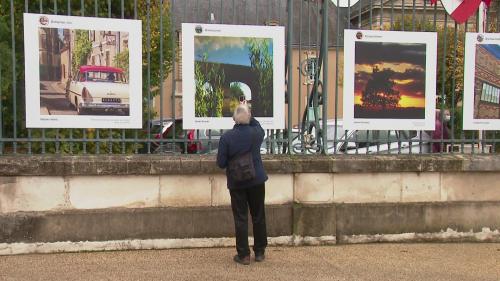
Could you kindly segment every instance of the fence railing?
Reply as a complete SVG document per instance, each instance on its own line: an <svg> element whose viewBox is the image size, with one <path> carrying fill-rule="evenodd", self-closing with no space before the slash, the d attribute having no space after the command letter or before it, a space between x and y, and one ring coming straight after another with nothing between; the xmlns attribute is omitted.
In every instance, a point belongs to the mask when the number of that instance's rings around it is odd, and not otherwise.
<svg viewBox="0 0 500 281"><path fill-rule="evenodd" d="M350 8L339 8L330 1L312 0L138 0L52 0L26 1L3 0L0 4L0 154L82 154L193 153L198 154L215 153L222 130L183 130L180 105L182 99L180 25L185 22L263 25L284 25L286 29L286 106L286 130L268 130L261 151L268 154L380 154L393 153L397 154L450 153L497 153L500 148L499 131L462 131L462 113L463 73L464 40L465 32L476 32L478 24L476 16L464 24L457 24L446 14L440 2L435 7L423 0L361 0ZM94 17L141 19L143 23L143 71L144 129L26 129L25 124L25 104L24 81L24 70L33 65L24 65L23 27L22 16L23 12ZM343 53L350 50L343 50L343 30L348 28L412 31L438 31L438 49L437 106L441 111L441 122L445 120L446 110L450 112L450 138L432 136L432 132L420 131L346 131L342 124ZM500 20L499 3L493 0L486 17L486 32L498 32ZM166 120L171 127L168 134L157 134Z"/></svg>

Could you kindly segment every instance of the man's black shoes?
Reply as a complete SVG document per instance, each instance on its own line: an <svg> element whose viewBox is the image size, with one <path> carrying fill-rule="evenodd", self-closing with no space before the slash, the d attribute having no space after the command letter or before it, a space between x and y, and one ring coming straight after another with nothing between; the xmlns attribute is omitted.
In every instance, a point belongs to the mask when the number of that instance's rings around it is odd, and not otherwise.
<svg viewBox="0 0 500 281"><path fill-rule="evenodd" d="M256 262L260 262L264 261L265 257L265 255L263 254L255 254L255 260Z"/></svg>
<svg viewBox="0 0 500 281"><path fill-rule="evenodd" d="M245 265L249 265L250 263L250 256L240 257L238 256L240 255L235 255L233 259L236 263L239 263Z"/></svg>

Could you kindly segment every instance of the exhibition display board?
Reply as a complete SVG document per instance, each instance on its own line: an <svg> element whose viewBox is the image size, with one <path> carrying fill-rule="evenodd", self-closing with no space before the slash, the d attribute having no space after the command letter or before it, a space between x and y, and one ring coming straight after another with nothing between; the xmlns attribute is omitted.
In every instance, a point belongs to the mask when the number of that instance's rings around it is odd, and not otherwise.
<svg viewBox="0 0 500 281"><path fill-rule="evenodd" d="M466 33L465 50L463 109L463 130L496 130L500 129L500 33Z"/></svg>
<svg viewBox="0 0 500 281"><path fill-rule="evenodd" d="M34 14L24 13L24 22L26 97L26 127L31 128L142 128L142 23L138 20L113 19Z"/></svg>
<svg viewBox="0 0 500 281"><path fill-rule="evenodd" d="M432 32L408 32L386 31L356 30L345 30L344 37L344 71L343 122L345 129L380 130L434 130L435 121L437 34Z"/></svg>
<svg viewBox="0 0 500 281"><path fill-rule="evenodd" d="M246 102L251 106L252 115L258 119L264 129L283 129L285 124L285 66L284 27L276 26L226 25L210 24L182 23L182 51L183 129L228 129L233 127L234 123L232 116L234 110L239 103Z"/></svg>

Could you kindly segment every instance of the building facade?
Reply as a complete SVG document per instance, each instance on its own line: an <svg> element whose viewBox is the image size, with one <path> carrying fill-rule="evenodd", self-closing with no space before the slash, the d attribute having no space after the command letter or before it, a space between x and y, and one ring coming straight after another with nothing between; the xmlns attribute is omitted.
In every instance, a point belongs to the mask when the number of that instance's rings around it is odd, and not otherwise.
<svg viewBox="0 0 500 281"><path fill-rule="evenodd" d="M474 94L474 119L500 119L500 45L482 45L478 44L476 48L476 54Z"/></svg>
<svg viewBox="0 0 500 281"><path fill-rule="evenodd" d="M63 44L58 33L58 29L52 28L39 28L39 53L40 81L55 81L60 80L61 76L61 56L60 51Z"/></svg>

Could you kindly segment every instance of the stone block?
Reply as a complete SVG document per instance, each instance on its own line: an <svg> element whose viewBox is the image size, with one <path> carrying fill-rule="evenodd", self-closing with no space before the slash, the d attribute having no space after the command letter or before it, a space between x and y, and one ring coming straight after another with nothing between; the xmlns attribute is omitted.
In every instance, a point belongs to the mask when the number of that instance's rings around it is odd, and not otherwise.
<svg viewBox="0 0 500 281"><path fill-rule="evenodd" d="M212 175L211 177L210 175L211 187L211 205L214 206L227 206L231 205L231 200L229 191L227 188L227 183L226 176L224 175Z"/></svg>
<svg viewBox="0 0 500 281"><path fill-rule="evenodd" d="M294 175L294 198L295 202L306 203L329 203L333 201L333 174L327 173L298 173Z"/></svg>
<svg viewBox="0 0 500 281"><path fill-rule="evenodd" d="M266 205L266 224L268 237L272 237L287 236L292 235L293 231L293 215L292 204L285 204L281 205Z"/></svg>
<svg viewBox="0 0 500 281"><path fill-rule="evenodd" d="M399 202L401 199L401 188L402 184L401 179L401 174L397 173L349 173L345 174L335 174L334 181L334 201L337 202L353 203L372 202Z"/></svg>
<svg viewBox="0 0 500 281"><path fill-rule="evenodd" d="M295 204L293 208L294 230L294 235L319 237L322 236L336 236L336 227L335 204L309 205Z"/></svg>
<svg viewBox="0 0 500 281"><path fill-rule="evenodd" d="M78 209L92 209L116 207L139 208L158 206L159 196L159 176L110 176L88 177L80 176L82 177L73 177L69 178L69 185L70 189L69 194L70 201L73 206Z"/></svg>
<svg viewBox="0 0 500 281"><path fill-rule="evenodd" d="M265 204L285 204L293 202L293 174L268 174L269 179L266 183L266 189Z"/></svg>
<svg viewBox="0 0 500 281"><path fill-rule="evenodd" d="M160 177L160 202L162 206L182 207L201 206L211 206L211 184L209 175L167 175Z"/></svg>
<svg viewBox="0 0 500 281"><path fill-rule="evenodd" d="M192 220L193 228L193 237L197 238L216 237L234 237L234 222L231 208L228 206L223 207L219 207L197 208L193 210ZM249 214L249 221L251 221L251 218Z"/></svg>
<svg viewBox="0 0 500 281"><path fill-rule="evenodd" d="M401 173L402 185L402 198L401 196L403 202L431 202L440 201L440 173Z"/></svg>
<svg viewBox="0 0 500 281"><path fill-rule="evenodd" d="M441 201L500 201L500 174L497 172L472 172L468 173L442 173L441 186Z"/></svg>
<svg viewBox="0 0 500 281"><path fill-rule="evenodd" d="M68 207L65 198L65 183L63 177L32 177L27 176L23 177L0 177L0 213L4 213L26 211L46 211L50 210L63 209Z"/></svg>

